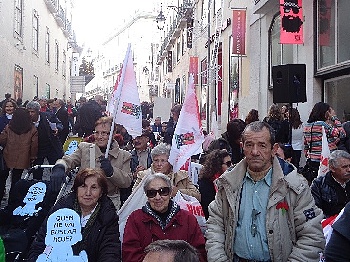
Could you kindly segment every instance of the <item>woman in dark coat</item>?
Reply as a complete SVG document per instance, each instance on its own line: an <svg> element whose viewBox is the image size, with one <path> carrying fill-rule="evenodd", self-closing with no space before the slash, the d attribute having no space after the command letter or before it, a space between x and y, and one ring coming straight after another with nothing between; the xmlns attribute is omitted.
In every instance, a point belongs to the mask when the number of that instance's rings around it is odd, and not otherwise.
<svg viewBox="0 0 350 262"><path fill-rule="evenodd" d="M66 208L72 209L78 213L85 222L82 225L82 240L72 246L74 256L77 256L85 249L89 262L108 262L121 261L121 255L119 233L118 217L113 203L107 196L107 180L102 170L86 168L80 171L75 178L72 192L60 199L50 212L49 215L53 213L59 209ZM29 261L36 261L39 255L44 253L45 247L45 237L47 229L47 218L39 231L39 232L31 247L29 254Z"/></svg>
<svg viewBox="0 0 350 262"><path fill-rule="evenodd" d="M226 149L222 149L220 150L214 150L207 155L202 169L200 171L198 183L199 187L199 190L201 194L201 203L206 220L209 216L208 209L209 204L215 199L216 189L214 184L214 180L221 176L232 164L230 155Z"/></svg>

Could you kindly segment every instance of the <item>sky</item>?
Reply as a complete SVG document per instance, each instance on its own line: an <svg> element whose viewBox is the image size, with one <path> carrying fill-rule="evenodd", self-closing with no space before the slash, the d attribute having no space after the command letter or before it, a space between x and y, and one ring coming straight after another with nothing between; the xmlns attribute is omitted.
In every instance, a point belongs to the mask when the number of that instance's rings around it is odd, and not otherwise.
<svg viewBox="0 0 350 262"><path fill-rule="evenodd" d="M160 0L130 0L126 1L118 0L74 0L74 6L72 22L73 24L73 30L75 31L78 44L90 47L97 47L98 45L106 40L108 35L112 34L113 31L123 24L123 21L131 18L137 9L144 10L150 10L156 5L160 3Z"/></svg>

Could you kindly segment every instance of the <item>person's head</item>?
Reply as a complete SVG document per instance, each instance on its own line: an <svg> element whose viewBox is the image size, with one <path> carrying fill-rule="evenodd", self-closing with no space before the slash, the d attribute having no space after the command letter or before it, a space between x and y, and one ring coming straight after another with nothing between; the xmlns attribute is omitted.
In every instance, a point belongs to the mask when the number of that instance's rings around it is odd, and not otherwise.
<svg viewBox="0 0 350 262"><path fill-rule="evenodd" d="M167 126L167 122L163 122L162 125L162 132L166 132Z"/></svg>
<svg viewBox="0 0 350 262"><path fill-rule="evenodd" d="M61 99L56 99L53 104L54 107L58 109L62 107L64 107L64 101Z"/></svg>
<svg viewBox="0 0 350 262"><path fill-rule="evenodd" d="M3 114L7 114L12 115L17 107L17 104L15 100L10 98L6 99L3 103L2 108L2 112Z"/></svg>
<svg viewBox="0 0 350 262"><path fill-rule="evenodd" d="M165 143L160 143L152 149L151 153L152 163L153 168L155 172L159 172L162 173L167 174L172 170L172 166L171 165L168 161L169 155L170 157L170 152L171 146Z"/></svg>
<svg viewBox="0 0 350 262"><path fill-rule="evenodd" d="M170 240L167 239L163 240L158 240L153 242L146 247L145 250L146 255L143 262L152 262L156 261L161 262L199 262L199 256L197 250L187 242L183 240Z"/></svg>
<svg viewBox="0 0 350 262"><path fill-rule="evenodd" d="M288 114L290 106L288 104L284 104L281 108L281 113L283 117L289 116L288 115Z"/></svg>
<svg viewBox="0 0 350 262"><path fill-rule="evenodd" d="M93 134L94 132L95 143L98 147L102 148L106 148L108 143L109 136L113 120L113 118L111 117L100 117L95 123L95 128Z"/></svg>
<svg viewBox="0 0 350 262"><path fill-rule="evenodd" d="M79 205L83 211L89 211L93 210L98 202L102 195L107 195L108 190L107 179L105 175L103 170L98 168L93 169L91 168L86 168L79 171L76 176L73 186L72 190L76 193Z"/></svg>
<svg viewBox="0 0 350 262"><path fill-rule="evenodd" d="M50 110L53 110L55 107L55 101L58 99L55 98L53 99L48 99L47 101L47 105Z"/></svg>
<svg viewBox="0 0 350 262"><path fill-rule="evenodd" d="M233 119L227 123L227 131L229 138L230 145L231 144L236 143L234 144L239 144L241 140L241 136L244 129L245 129L246 125L244 121L240 119Z"/></svg>
<svg viewBox="0 0 350 262"><path fill-rule="evenodd" d="M207 155L206 154L205 161L203 167L200 171L200 177L203 178L210 178L219 173L219 174L223 174L232 164L231 157L226 149L220 149L222 150L217 149L212 151Z"/></svg>
<svg viewBox="0 0 350 262"><path fill-rule="evenodd" d="M9 127L13 132L19 135L29 132L31 129L33 124L32 121L31 117L27 109L23 108L19 107L21 108L18 108L14 111L12 119L10 120Z"/></svg>
<svg viewBox="0 0 350 262"><path fill-rule="evenodd" d="M293 149L291 145L289 144L278 143L278 147L276 152L276 156L280 157L282 159L286 160L287 162L291 162L292 158Z"/></svg>
<svg viewBox="0 0 350 262"><path fill-rule="evenodd" d="M309 118L307 122L310 123L317 121L326 121L328 117L328 115L331 110L331 108L329 104L323 102L320 102L316 103L310 113Z"/></svg>
<svg viewBox="0 0 350 262"><path fill-rule="evenodd" d="M133 141L134 148L137 150L143 150L147 149L147 144L148 146L150 132L146 129L143 129L141 135L134 138Z"/></svg>
<svg viewBox="0 0 350 262"><path fill-rule="evenodd" d="M99 105L102 105L103 103L103 97L100 95L96 95L95 94L94 99Z"/></svg>
<svg viewBox="0 0 350 262"><path fill-rule="evenodd" d="M10 99L11 98L11 94L10 93L6 93L5 95L5 99Z"/></svg>
<svg viewBox="0 0 350 262"><path fill-rule="evenodd" d="M42 96L38 101L41 107L46 107L47 105L47 98L44 96Z"/></svg>
<svg viewBox="0 0 350 262"><path fill-rule="evenodd" d="M329 168L332 173L332 176L338 181L342 183L345 183L350 180L350 154L347 152L343 150L336 150L331 153L331 154L329 158Z"/></svg>
<svg viewBox="0 0 350 262"><path fill-rule="evenodd" d="M253 110L250 110L246 118L245 117L245 122L246 124L250 124L252 122L259 121L259 115L257 110L255 109L251 109Z"/></svg>
<svg viewBox="0 0 350 262"><path fill-rule="evenodd" d="M160 126L161 124L161 117L159 116L155 118L154 123L156 126Z"/></svg>
<svg viewBox="0 0 350 262"><path fill-rule="evenodd" d="M152 130L151 129L150 121L146 119L143 119L142 122L142 129Z"/></svg>
<svg viewBox="0 0 350 262"><path fill-rule="evenodd" d="M80 97L79 102L80 106L87 102L87 101L86 97L82 97L84 96Z"/></svg>
<svg viewBox="0 0 350 262"><path fill-rule="evenodd" d="M292 108L291 111L291 115L289 116L289 120L292 126L292 128L296 129L300 127L302 123L299 112L296 108Z"/></svg>
<svg viewBox="0 0 350 262"><path fill-rule="evenodd" d="M146 195L149 203L152 209L160 213L165 213L168 209L169 204L171 196L172 187L170 179L166 175L162 173L154 173L156 174L151 174L146 177L143 188Z"/></svg>
<svg viewBox="0 0 350 262"><path fill-rule="evenodd" d="M243 150L247 163L249 169L254 172L259 172L267 170L268 168L272 166L272 160L277 150L278 146L275 142L274 131L271 126L267 123L262 121L257 121L248 125L243 132L242 137L243 146Z"/></svg>
<svg viewBox="0 0 350 262"><path fill-rule="evenodd" d="M40 104L36 101L30 101L26 106L26 108L28 111L31 117L31 120L34 122L36 122L38 119L40 108Z"/></svg>
<svg viewBox="0 0 350 262"><path fill-rule="evenodd" d="M176 104L178 105L173 106L171 110L171 115L172 113L173 120L177 122L182 108L182 105L180 104Z"/></svg>
<svg viewBox="0 0 350 262"><path fill-rule="evenodd" d="M269 109L268 114L268 118L272 120L276 120L278 121L283 119L282 116L281 109L277 106L279 105L273 104L272 104Z"/></svg>

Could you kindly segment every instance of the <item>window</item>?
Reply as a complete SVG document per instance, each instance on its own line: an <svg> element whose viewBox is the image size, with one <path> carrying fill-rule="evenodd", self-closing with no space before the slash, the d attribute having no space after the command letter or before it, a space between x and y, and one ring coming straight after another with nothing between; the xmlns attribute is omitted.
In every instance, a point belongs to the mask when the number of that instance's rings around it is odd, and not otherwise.
<svg viewBox="0 0 350 262"><path fill-rule="evenodd" d="M23 0L15 0L15 26L14 24L15 35L22 38L23 36Z"/></svg>
<svg viewBox="0 0 350 262"><path fill-rule="evenodd" d="M55 44L55 70L58 71L59 65L59 45L56 39Z"/></svg>
<svg viewBox="0 0 350 262"><path fill-rule="evenodd" d="M39 16L36 10L34 10L33 15L33 27L32 36L33 40L32 45L33 43L33 49L36 51L38 51L38 45L39 29Z"/></svg>
<svg viewBox="0 0 350 262"><path fill-rule="evenodd" d="M49 98L50 98L50 86L47 82L46 84L46 97Z"/></svg>
<svg viewBox="0 0 350 262"><path fill-rule="evenodd" d="M45 45L45 59L46 63L50 64L50 32L48 28L46 30Z"/></svg>
<svg viewBox="0 0 350 262"><path fill-rule="evenodd" d="M33 87L35 91L36 89L36 95L37 97L39 93L38 86L39 88L38 81L38 76L34 75L33 78Z"/></svg>
<svg viewBox="0 0 350 262"><path fill-rule="evenodd" d="M62 61L62 76L65 77L66 77L66 52L67 51L63 50Z"/></svg>
<svg viewBox="0 0 350 262"><path fill-rule="evenodd" d="M317 43L318 57L317 65L318 69L335 66L337 64L346 62L350 60L350 55L347 44L350 40L350 25L348 22L348 15L350 11L350 1L336 0L332 1L328 0L317 0L317 35L318 39Z"/></svg>

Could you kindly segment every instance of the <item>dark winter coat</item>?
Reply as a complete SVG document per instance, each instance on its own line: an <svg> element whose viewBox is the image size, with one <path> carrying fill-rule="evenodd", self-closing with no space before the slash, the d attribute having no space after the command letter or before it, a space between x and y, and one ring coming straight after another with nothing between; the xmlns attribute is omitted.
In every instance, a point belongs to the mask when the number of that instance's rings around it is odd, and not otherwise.
<svg viewBox="0 0 350 262"><path fill-rule="evenodd" d="M350 261L350 222L349 224L350 218L350 202L345 207L344 212L340 218L332 225L333 230L329 241L325 249L325 257L327 262Z"/></svg>
<svg viewBox="0 0 350 262"><path fill-rule="evenodd" d="M7 118L6 114L2 114L0 117L0 132L2 132L7 124L9 123L10 119Z"/></svg>
<svg viewBox="0 0 350 262"><path fill-rule="evenodd" d="M311 188L312 194L315 200L315 204L322 209L325 216L327 217L332 216L339 213L350 200L350 182L347 183L345 189L341 187L341 185L335 181L331 175L331 172L329 172L324 176L319 177L312 182Z"/></svg>
<svg viewBox="0 0 350 262"><path fill-rule="evenodd" d="M119 235L118 217L116 213L116 210L111 200L107 196L103 196L99 199L101 206L99 212L87 238L85 251L87 252L88 260L90 262L116 262L121 261L121 255ZM36 261L37 257L45 250L45 239L47 218L40 229L38 234L31 247L29 254L29 261ZM68 208L73 209L73 204L76 196L77 195L73 192L59 200L57 204L53 207L49 214L53 213L59 209L64 208ZM75 255L79 254L81 250L75 250L73 245L73 251Z"/></svg>

